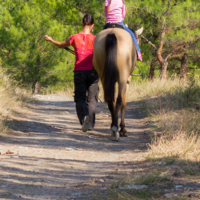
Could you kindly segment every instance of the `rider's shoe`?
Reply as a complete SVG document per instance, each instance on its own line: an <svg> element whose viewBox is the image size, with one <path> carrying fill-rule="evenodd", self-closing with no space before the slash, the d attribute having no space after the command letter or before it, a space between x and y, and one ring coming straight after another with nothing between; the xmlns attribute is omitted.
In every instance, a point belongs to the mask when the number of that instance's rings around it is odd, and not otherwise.
<svg viewBox="0 0 200 200"><path fill-rule="evenodd" d="M138 60L142 61L142 56L141 52L138 52Z"/></svg>
<svg viewBox="0 0 200 200"><path fill-rule="evenodd" d="M89 115L85 116L83 121L82 130L83 132L87 132L89 128L89 116L87 116Z"/></svg>

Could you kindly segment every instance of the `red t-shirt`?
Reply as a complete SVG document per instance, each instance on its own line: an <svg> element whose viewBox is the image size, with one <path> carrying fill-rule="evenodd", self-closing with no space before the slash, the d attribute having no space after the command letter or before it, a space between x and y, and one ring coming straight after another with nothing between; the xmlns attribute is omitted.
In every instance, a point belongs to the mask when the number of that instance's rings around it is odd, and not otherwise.
<svg viewBox="0 0 200 200"><path fill-rule="evenodd" d="M92 70L93 68L93 62L92 64L93 57L94 41L96 36L90 34L76 33L78 34L71 35L70 38L70 45L72 45L74 47L76 60L75 63L75 71L80 70Z"/></svg>

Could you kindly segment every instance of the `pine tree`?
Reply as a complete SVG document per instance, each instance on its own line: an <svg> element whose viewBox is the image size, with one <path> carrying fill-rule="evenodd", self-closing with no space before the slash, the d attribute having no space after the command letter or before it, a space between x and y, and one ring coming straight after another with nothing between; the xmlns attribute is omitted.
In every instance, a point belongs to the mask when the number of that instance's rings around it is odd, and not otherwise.
<svg viewBox="0 0 200 200"><path fill-rule="evenodd" d="M50 22L47 16L43 14L41 9L35 4L22 0L11 1L2 1L1 4L3 8L2 14L0 18L1 23L0 36L0 46L1 44L0 52L2 59L2 66L11 74L13 78L26 85L35 83L40 80L41 76L44 76L49 69L57 62L54 58L56 54L61 54L56 48L56 50L49 46L43 39L45 32L49 29L52 33L57 34L57 30L63 29L62 25L57 24L55 20ZM48 48L52 48L48 53L48 54L44 51ZM54 25L50 27L50 23Z"/></svg>
<svg viewBox="0 0 200 200"><path fill-rule="evenodd" d="M19 0L8 0L6 1L0 0L0 56L2 61L2 65L11 76L25 86L35 86L35 83L39 82L44 86L58 84L64 86L66 82L68 85L73 79L73 72L74 56L64 50L60 50L44 40L44 35L47 34L59 41L63 41L72 34L79 32L82 28L82 18L84 14L89 13L93 14L96 22L95 25L95 30L94 34L101 30L104 19L103 12L99 11L98 6L103 11L103 7L102 2L90 1L81 2L83 1L51 0L45 1L37 0L33 1Z"/></svg>

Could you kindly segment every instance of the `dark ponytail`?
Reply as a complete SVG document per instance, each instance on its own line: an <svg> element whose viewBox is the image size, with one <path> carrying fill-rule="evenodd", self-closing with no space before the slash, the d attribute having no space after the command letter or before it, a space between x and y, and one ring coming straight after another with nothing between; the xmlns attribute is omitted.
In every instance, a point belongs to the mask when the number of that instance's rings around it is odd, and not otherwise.
<svg viewBox="0 0 200 200"><path fill-rule="evenodd" d="M83 26L89 25L90 27L93 23L94 25L94 20L92 15L90 14L86 14L83 18L83 22L82 20Z"/></svg>

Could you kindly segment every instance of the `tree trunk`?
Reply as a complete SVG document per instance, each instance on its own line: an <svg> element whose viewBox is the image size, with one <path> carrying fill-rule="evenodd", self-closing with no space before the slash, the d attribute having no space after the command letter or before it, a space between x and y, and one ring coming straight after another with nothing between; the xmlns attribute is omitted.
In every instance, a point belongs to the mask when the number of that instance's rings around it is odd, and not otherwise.
<svg viewBox="0 0 200 200"><path fill-rule="evenodd" d="M155 76L155 68L156 62L153 60L151 63L150 69L149 78L152 82L153 81Z"/></svg>
<svg viewBox="0 0 200 200"><path fill-rule="evenodd" d="M166 21L164 17L162 24L162 30L160 34L161 40L160 39L160 44L159 48L157 52L157 57L159 62L161 66L161 70L160 77L161 79L165 79L167 77L166 75L168 63L166 58L166 60L163 59L162 54L163 47L165 40L164 41L165 34L166 28L165 30L165 25Z"/></svg>
<svg viewBox="0 0 200 200"><path fill-rule="evenodd" d="M33 94L39 94L39 81L36 81L33 85Z"/></svg>
<svg viewBox="0 0 200 200"><path fill-rule="evenodd" d="M186 52L182 58L181 63L180 78L180 79L184 79L186 76L187 65L188 55L187 56Z"/></svg>
<svg viewBox="0 0 200 200"><path fill-rule="evenodd" d="M168 62L163 59L161 65L161 69L160 78L162 79L166 79L167 77L167 70Z"/></svg>

